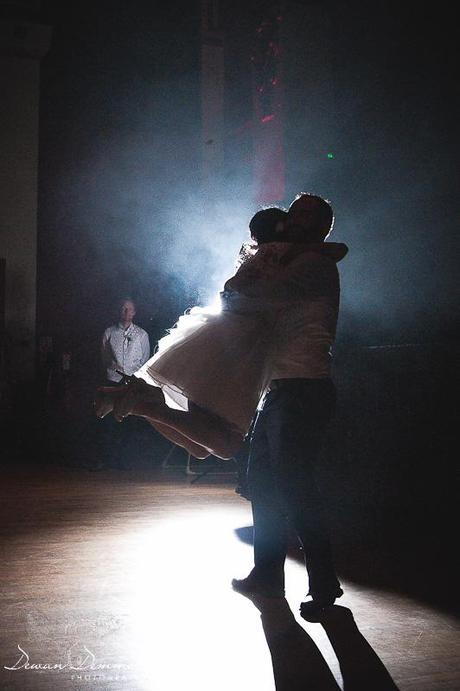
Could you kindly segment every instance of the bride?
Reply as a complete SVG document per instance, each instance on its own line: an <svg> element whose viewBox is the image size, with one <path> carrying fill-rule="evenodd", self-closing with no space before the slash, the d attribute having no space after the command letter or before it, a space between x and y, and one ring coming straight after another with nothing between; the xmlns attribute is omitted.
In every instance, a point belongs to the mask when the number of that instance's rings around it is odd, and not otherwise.
<svg viewBox="0 0 460 691"><path fill-rule="evenodd" d="M290 243L283 235L283 225L288 213L276 207L256 212L249 225L251 236L257 245L244 244L240 254L240 265L234 276L227 280L221 295L221 311L197 307L180 317L176 325L159 341L156 353L134 376L129 385L118 389L101 387L96 391L95 412L100 418L112 412L118 421L129 415L142 416L165 437L199 459L212 455L225 459L232 458L243 443L260 400L271 380L274 322L276 318L276 282L288 263L306 249L305 245Z"/></svg>

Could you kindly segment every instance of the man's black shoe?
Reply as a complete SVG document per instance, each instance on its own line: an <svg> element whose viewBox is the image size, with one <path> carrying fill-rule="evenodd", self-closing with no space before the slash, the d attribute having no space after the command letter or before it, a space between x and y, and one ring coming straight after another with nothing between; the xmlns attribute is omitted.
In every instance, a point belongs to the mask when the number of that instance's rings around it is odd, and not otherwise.
<svg viewBox="0 0 460 691"><path fill-rule="evenodd" d="M283 587L277 587L262 583L253 577L250 576L244 579L232 579L232 585L233 589L241 594L249 596L260 596L270 598L284 598L285 594Z"/></svg>
<svg viewBox="0 0 460 691"><path fill-rule="evenodd" d="M248 486L247 485L243 483L239 483L235 488L235 492L243 498L248 499L246 500L251 501L251 499Z"/></svg>
<svg viewBox="0 0 460 691"><path fill-rule="evenodd" d="M310 622L320 622L321 620L328 612L334 604L335 600L343 595L343 591L340 587L334 595L317 598L301 603L300 608L300 613L303 619Z"/></svg>

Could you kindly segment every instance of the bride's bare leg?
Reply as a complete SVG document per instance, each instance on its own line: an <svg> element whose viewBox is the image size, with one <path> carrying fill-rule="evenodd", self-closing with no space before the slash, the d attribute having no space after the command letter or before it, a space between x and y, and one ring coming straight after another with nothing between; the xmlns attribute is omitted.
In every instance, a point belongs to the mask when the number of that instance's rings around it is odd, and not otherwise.
<svg viewBox="0 0 460 691"><path fill-rule="evenodd" d="M149 423L164 437L175 444L179 445L196 458L201 460L206 458L210 455L210 451L201 445L197 444L174 429L151 419L146 418ZM116 401L126 398L130 387L99 387L96 393L94 404L95 413L100 418L104 417L113 410ZM140 390L142 396L163 402L164 398L159 388L146 385L141 381L135 381L132 387L133 390Z"/></svg>
<svg viewBox="0 0 460 691"><path fill-rule="evenodd" d="M170 408L166 403L161 388L146 384L143 380L135 379L126 389L123 396L112 397L114 416L120 421L126 416L132 414L146 418L151 424L158 423L171 430L168 434L178 433L180 439L177 443L185 448L194 455L202 452L203 448L207 451L207 455L212 454L224 459L231 459L240 447L243 441L242 436L233 430L221 419L191 403L189 411L183 411Z"/></svg>
<svg viewBox="0 0 460 691"><path fill-rule="evenodd" d="M181 436L185 437L195 444L206 449L211 453L223 459L229 459L233 457L243 443L241 435L227 426L225 422L201 409L193 405L189 411L181 411L170 408L164 403L139 400L134 402L130 414L146 417L150 421L162 424L178 432Z"/></svg>
<svg viewBox="0 0 460 691"><path fill-rule="evenodd" d="M170 441L184 449L197 459L202 460L211 455L209 450L204 447L194 443L188 438L184 436L174 429L149 418L145 418L160 434Z"/></svg>

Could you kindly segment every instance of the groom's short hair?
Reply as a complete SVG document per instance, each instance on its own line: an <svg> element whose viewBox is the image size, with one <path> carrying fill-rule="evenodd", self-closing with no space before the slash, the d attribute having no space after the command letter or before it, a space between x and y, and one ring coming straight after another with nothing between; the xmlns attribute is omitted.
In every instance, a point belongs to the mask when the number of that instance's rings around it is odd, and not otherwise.
<svg viewBox="0 0 460 691"><path fill-rule="evenodd" d="M329 201L317 195L306 193L300 193L291 204L288 210L288 214L296 211L305 213L306 229L310 233L315 231L327 236L332 229L334 222L334 215L332 207Z"/></svg>

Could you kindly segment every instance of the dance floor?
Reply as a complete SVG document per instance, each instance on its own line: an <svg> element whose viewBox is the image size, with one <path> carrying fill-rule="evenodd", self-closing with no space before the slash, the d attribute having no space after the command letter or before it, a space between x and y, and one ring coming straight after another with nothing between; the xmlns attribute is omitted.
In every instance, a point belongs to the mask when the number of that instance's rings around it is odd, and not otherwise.
<svg viewBox="0 0 460 691"><path fill-rule="evenodd" d="M323 623L305 623L297 612L307 586L301 561L293 557L287 563L287 600L253 602L231 590L230 578L245 576L252 566L250 504L234 493L234 482L204 478L195 483L177 471L99 471L51 466L41 470L20 468L2 470L2 608L0 689L25 691L83 689L142 691L271 691L276 688L282 691L336 689L375 691L398 688L402 691L433 691L460 689L460 672L457 665L459 622L454 618L423 603L401 595L344 581L345 594Z"/></svg>

